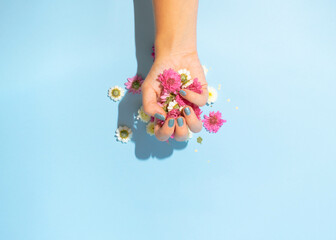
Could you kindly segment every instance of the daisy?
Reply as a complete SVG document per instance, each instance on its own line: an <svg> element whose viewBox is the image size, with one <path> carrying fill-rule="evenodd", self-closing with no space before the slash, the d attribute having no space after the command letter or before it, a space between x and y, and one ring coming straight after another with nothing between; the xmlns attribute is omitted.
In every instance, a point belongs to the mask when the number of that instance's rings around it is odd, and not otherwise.
<svg viewBox="0 0 336 240"><path fill-rule="evenodd" d="M168 112L172 111L174 109L180 109L180 107L178 103L177 104L176 100L174 100L170 102L169 103L167 107Z"/></svg>
<svg viewBox="0 0 336 240"><path fill-rule="evenodd" d="M172 69L167 69L169 70L164 70L164 72L158 76L158 79L161 83L164 90L171 92L176 94L180 89L181 83L181 78L179 74Z"/></svg>
<svg viewBox="0 0 336 240"><path fill-rule="evenodd" d="M146 128L146 132L150 135L152 135L150 136L154 135L154 122L151 122L147 124Z"/></svg>
<svg viewBox="0 0 336 240"><path fill-rule="evenodd" d="M202 65L203 70L205 75L207 75L208 71L208 70L205 65Z"/></svg>
<svg viewBox="0 0 336 240"><path fill-rule="evenodd" d="M114 101L118 101L123 97L125 93L124 89L122 89L122 88L118 86L115 86L111 88L108 91L108 96Z"/></svg>
<svg viewBox="0 0 336 240"><path fill-rule="evenodd" d="M210 104L216 102L217 98L218 98L218 94L216 89L212 87L208 86L208 91L209 95L207 103Z"/></svg>
<svg viewBox="0 0 336 240"><path fill-rule="evenodd" d="M216 113L213 111L209 113L209 116L204 115L204 119L202 121L204 126L210 133L214 133L218 132L218 131L223 124L224 123L227 121L221 118L222 116L220 112L218 110Z"/></svg>
<svg viewBox="0 0 336 240"><path fill-rule="evenodd" d="M127 89L134 94L137 93L141 93L141 86L144 81L140 75L135 75L135 76L131 78L127 78L128 81L125 84Z"/></svg>
<svg viewBox="0 0 336 240"><path fill-rule="evenodd" d="M117 140L123 143L127 143L132 137L132 130L126 126L121 126L117 128L115 136L116 136Z"/></svg>
<svg viewBox="0 0 336 240"><path fill-rule="evenodd" d="M189 141L193 136L193 134L189 128L188 129L188 137L186 141Z"/></svg>
<svg viewBox="0 0 336 240"><path fill-rule="evenodd" d="M144 112L143 106L142 105L138 111L138 115L137 117L138 121L140 119L142 122L147 123L150 121L151 117Z"/></svg>
<svg viewBox="0 0 336 240"><path fill-rule="evenodd" d="M186 85L190 86L189 85L193 82L189 80L191 80L190 70L189 72L187 69L180 69L178 72L178 74L180 74L182 86L184 87L188 87L184 85Z"/></svg>

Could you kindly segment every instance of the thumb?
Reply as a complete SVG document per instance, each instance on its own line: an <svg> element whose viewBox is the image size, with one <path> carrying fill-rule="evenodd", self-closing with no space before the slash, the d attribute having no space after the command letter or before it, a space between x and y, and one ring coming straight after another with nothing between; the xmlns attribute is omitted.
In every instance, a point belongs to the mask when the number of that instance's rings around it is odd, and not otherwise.
<svg viewBox="0 0 336 240"><path fill-rule="evenodd" d="M164 121L166 118L166 113L158 103L157 100L156 92L151 88L143 88L142 90L143 96L142 94L143 106L145 113L151 116L153 116L159 119Z"/></svg>

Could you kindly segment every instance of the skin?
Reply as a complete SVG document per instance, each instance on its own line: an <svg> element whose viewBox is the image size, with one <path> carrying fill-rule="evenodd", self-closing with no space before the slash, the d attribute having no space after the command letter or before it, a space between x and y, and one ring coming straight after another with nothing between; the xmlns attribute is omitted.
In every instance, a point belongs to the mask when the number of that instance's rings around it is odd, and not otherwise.
<svg viewBox="0 0 336 240"><path fill-rule="evenodd" d="M189 90L184 89L187 96L181 96L193 103L199 106L205 106L208 97L207 84L203 69L198 57L196 43L196 30L197 18L198 0L153 0L156 30L155 43L155 61L142 86L143 100L144 111L153 117L156 113L161 114L166 118L166 112L158 105L157 100L161 92L161 88L157 76L165 70L171 68L175 70L186 69L190 71L192 78L197 77L202 85L203 94L198 94ZM189 107L191 112L188 116L185 112L185 107L182 112L183 114L182 120L184 125L179 126L175 118L173 127L169 127L168 122L171 119L166 119L164 125L161 127L155 118L155 123L154 132L158 140L165 141L174 133L176 141L185 141L188 137L188 128L193 132L199 132L202 128L202 123L196 116L191 107Z"/></svg>

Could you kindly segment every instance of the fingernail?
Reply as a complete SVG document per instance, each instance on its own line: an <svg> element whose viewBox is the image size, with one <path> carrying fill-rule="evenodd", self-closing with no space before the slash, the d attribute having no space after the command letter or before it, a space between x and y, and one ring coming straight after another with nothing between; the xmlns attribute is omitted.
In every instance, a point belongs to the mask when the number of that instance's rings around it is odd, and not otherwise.
<svg viewBox="0 0 336 240"><path fill-rule="evenodd" d="M186 107L184 110L184 111L187 116L190 115L191 112L190 111L189 107Z"/></svg>
<svg viewBox="0 0 336 240"><path fill-rule="evenodd" d="M162 114L156 113L154 116L159 119L163 121L165 120L165 118Z"/></svg>
<svg viewBox="0 0 336 240"><path fill-rule="evenodd" d="M186 96L186 92L184 90L180 90L179 92L182 96Z"/></svg>
<svg viewBox="0 0 336 240"><path fill-rule="evenodd" d="M171 127L173 127L174 123L174 119L170 119L168 122L168 126Z"/></svg>
<svg viewBox="0 0 336 240"><path fill-rule="evenodd" d="M181 126L179 127L183 126L184 123L182 118L178 118L177 120L178 126Z"/></svg>

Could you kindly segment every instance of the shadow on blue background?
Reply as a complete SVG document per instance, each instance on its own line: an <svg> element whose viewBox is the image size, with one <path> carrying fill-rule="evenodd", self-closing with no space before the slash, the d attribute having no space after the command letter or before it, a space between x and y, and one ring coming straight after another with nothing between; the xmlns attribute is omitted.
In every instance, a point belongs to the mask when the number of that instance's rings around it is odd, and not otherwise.
<svg viewBox="0 0 336 240"><path fill-rule="evenodd" d="M187 146L187 142L178 142L172 139L168 142L158 142L154 136L149 136L146 132L146 125L140 121L135 121L135 117L139 108L140 108L142 100L140 95L127 92L119 104L118 109L118 126L124 125L132 127L133 135L132 140L135 145L135 156L140 160L145 160L151 157L154 157L160 159L165 159L172 155L174 149L182 149ZM152 1L150 0L134 0L134 9L136 54L137 64L137 74L138 74L145 78L151 68L153 61L151 55L151 50L154 40L154 21Z"/></svg>

